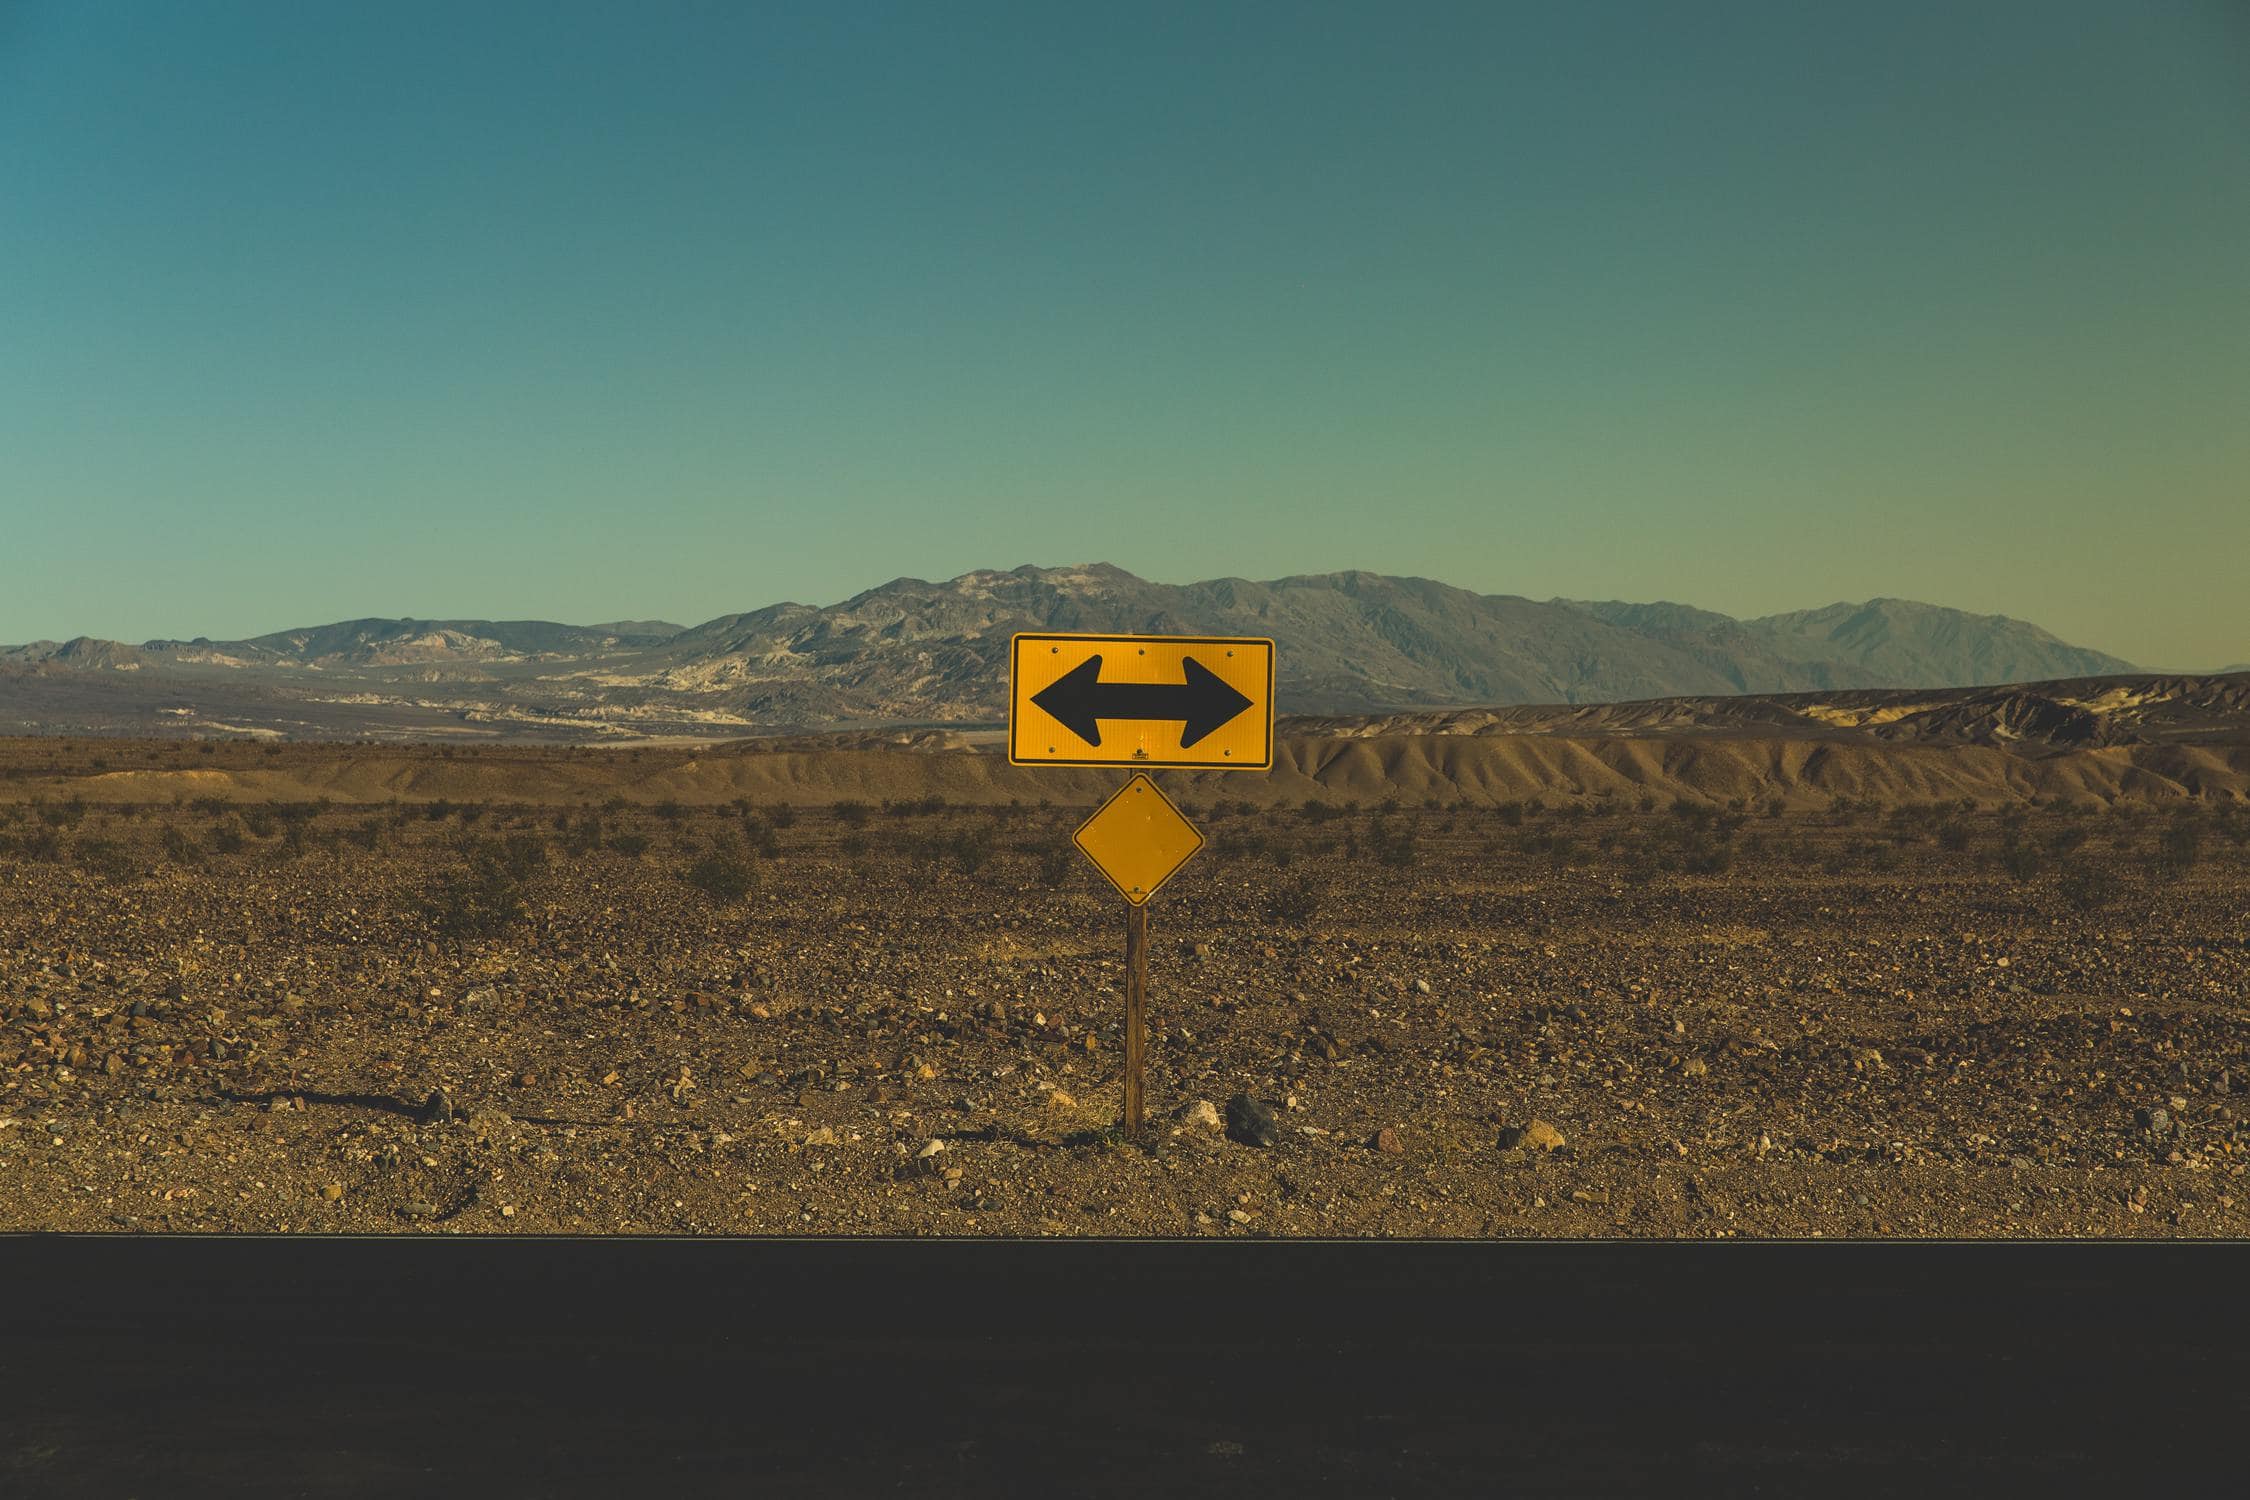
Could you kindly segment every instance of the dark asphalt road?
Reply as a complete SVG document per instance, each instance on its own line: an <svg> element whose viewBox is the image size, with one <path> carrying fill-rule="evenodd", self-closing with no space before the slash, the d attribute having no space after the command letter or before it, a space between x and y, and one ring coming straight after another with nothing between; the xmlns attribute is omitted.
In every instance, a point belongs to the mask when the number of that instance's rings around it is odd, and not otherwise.
<svg viewBox="0 0 2250 1500"><path fill-rule="evenodd" d="M0 1495L578 1495L1435 1495L2180 1493L2247 1479L2238 1432L2250 1427L2250 1347L2231 1337L2250 1264L2244 1245L1482 1244L135 1238L0 1239Z"/></svg>

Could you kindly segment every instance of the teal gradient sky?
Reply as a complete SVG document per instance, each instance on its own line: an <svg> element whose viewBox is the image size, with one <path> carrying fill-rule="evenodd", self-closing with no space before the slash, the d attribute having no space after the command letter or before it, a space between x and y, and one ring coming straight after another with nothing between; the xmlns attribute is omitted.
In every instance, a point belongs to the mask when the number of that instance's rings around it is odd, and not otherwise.
<svg viewBox="0 0 2250 1500"><path fill-rule="evenodd" d="M1884 0L1884 4L606 4L0 3L0 639L241 635L359 615L700 619L789 597L823 604L895 576L1104 559L1162 581L1369 567L1495 592L1683 601L1745 615L1887 594L2021 616L2154 667L2250 660L2250 8L2230 0Z"/></svg>

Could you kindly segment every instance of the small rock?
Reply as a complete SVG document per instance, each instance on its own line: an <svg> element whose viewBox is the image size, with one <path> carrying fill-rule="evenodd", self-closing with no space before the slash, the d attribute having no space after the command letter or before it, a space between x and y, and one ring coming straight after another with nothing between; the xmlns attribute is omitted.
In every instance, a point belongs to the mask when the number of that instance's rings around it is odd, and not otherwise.
<svg viewBox="0 0 2250 1500"><path fill-rule="evenodd" d="M1199 1099L1182 1106L1177 1112L1176 1117L1182 1125L1199 1127L1214 1130L1221 1128L1222 1122L1218 1109L1211 1100Z"/></svg>
<svg viewBox="0 0 2250 1500"><path fill-rule="evenodd" d="M325 1201L334 1202L339 1200L344 1196L345 1188L339 1183L329 1183L322 1188L321 1195Z"/></svg>
<svg viewBox="0 0 2250 1500"><path fill-rule="evenodd" d="M1228 1219L1237 1224L1246 1224L1250 1221L1252 1216L1246 1211L1239 1208L1235 1208L1228 1211Z"/></svg>
<svg viewBox="0 0 2250 1500"><path fill-rule="evenodd" d="M924 1143L915 1154L917 1159L928 1159L937 1156L946 1149L946 1143L943 1139L933 1138Z"/></svg>
<svg viewBox="0 0 2250 1500"><path fill-rule="evenodd" d="M808 1146L823 1145L831 1145L835 1143L835 1134L832 1127L823 1126L810 1131L806 1136L803 1143Z"/></svg>
<svg viewBox="0 0 2250 1500"><path fill-rule="evenodd" d="M1047 1095L1046 1105L1050 1110L1061 1111L1073 1110L1077 1107L1076 1098L1058 1087Z"/></svg>
<svg viewBox="0 0 2250 1500"><path fill-rule="evenodd" d="M441 1089L431 1092L418 1115L423 1123L443 1123L455 1119L455 1110L451 1100Z"/></svg>
<svg viewBox="0 0 2250 1500"><path fill-rule="evenodd" d="M419 1199L410 1199L402 1204L400 1211L406 1218L424 1218L433 1217L436 1212L435 1206L427 1201Z"/></svg>
<svg viewBox="0 0 2250 1500"><path fill-rule="evenodd" d="M1370 1142L1372 1149L1383 1154L1403 1154L1405 1148L1402 1136L1395 1127L1385 1126L1376 1131Z"/></svg>
<svg viewBox="0 0 2250 1500"><path fill-rule="evenodd" d="M1412 982L1412 987L1415 993L1425 996L1431 994L1431 987L1426 979L1418 978Z"/></svg>
<svg viewBox="0 0 2250 1500"><path fill-rule="evenodd" d="M1226 1134L1240 1144L1269 1149L1280 1140L1280 1126L1271 1108L1244 1092L1231 1097L1226 1110Z"/></svg>
<svg viewBox="0 0 2250 1500"><path fill-rule="evenodd" d="M1682 1064L1681 1071L1685 1076L1694 1077L1703 1077L1709 1073L1708 1065L1702 1057L1690 1057Z"/></svg>
<svg viewBox="0 0 2250 1500"><path fill-rule="evenodd" d="M1560 1131L1544 1120L1534 1118L1522 1127L1503 1127L1499 1134L1499 1147L1510 1150L1521 1148L1549 1152L1562 1148L1566 1140Z"/></svg>

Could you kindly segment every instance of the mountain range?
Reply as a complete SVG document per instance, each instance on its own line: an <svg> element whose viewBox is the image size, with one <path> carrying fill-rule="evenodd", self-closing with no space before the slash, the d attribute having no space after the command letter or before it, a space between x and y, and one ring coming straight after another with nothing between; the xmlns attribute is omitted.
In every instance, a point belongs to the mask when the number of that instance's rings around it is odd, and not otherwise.
<svg viewBox="0 0 2250 1500"><path fill-rule="evenodd" d="M2131 664L2020 621L1887 597L1746 620L1687 606L1478 594L1434 581L1361 572L1163 585L1102 564L975 571L939 583L903 577L824 608L786 602L684 628L658 620L578 626L542 621L358 619L236 640L44 641L0 650L0 732L233 732L269 735L400 738L457 735L578 739L658 735L737 735L888 725L985 725L1003 717L1007 637L1019 630L1272 636L1278 646L1277 698L1282 712L1337 715L1478 705L1593 704L1667 697L1980 685L2134 672Z"/></svg>

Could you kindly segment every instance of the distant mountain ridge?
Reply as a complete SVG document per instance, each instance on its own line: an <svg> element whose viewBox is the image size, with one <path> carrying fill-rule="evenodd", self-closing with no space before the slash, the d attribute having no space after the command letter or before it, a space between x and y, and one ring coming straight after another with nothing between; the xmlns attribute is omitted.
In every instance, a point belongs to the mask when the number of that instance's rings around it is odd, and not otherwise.
<svg viewBox="0 0 2250 1500"><path fill-rule="evenodd" d="M1283 712L1341 714L1478 705L1602 703L1673 696L1986 685L2135 672L2130 662L2062 641L2031 623L1888 598L1744 620L1675 603L1594 602L1479 594L1430 580L1352 571L1257 581L1229 578L1168 586L1101 564L974 571L940 583L901 577L828 607L782 602L683 629L658 620L577 626L541 621L355 619L234 641L46 642L0 651L0 732L12 675L69 673L81 698L130 674L149 712L301 733L349 705L359 718L391 721L401 734L447 721L493 734L737 733L900 724L986 724L1002 717L1007 638L1017 630L1266 635L1278 641L1278 695Z"/></svg>

